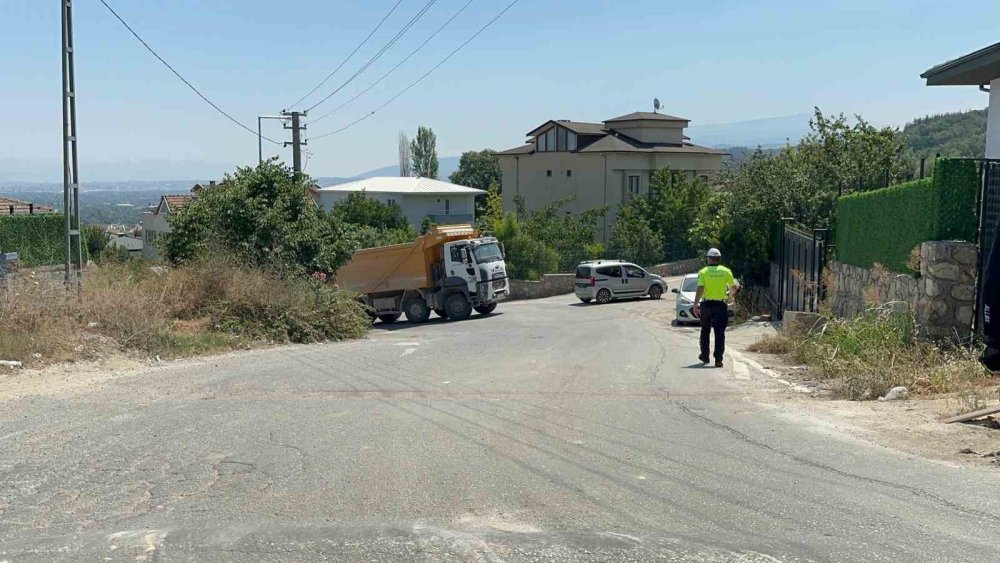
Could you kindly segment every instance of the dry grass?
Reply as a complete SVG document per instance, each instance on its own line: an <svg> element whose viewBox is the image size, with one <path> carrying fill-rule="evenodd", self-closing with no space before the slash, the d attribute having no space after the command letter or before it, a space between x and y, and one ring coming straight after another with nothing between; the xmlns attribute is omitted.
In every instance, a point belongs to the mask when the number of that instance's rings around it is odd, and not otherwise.
<svg viewBox="0 0 1000 563"><path fill-rule="evenodd" d="M310 342L319 340L361 337L369 324L363 309L349 296L312 280L283 277L263 271L244 269L218 263L203 263L182 268L154 270L135 262L109 265L87 272L80 295L65 290L62 284L25 278L14 281L10 290L0 289L6 299L0 301L0 359L18 360L33 365L94 357L115 349L147 356L175 357L245 346L255 341Z"/></svg>
<svg viewBox="0 0 1000 563"><path fill-rule="evenodd" d="M877 399L894 386L906 386L915 395L950 394L969 397L964 403L977 404L997 395L997 384L978 362L976 351L968 348L933 342L917 338L917 328L911 315L897 311L888 305L870 309L865 315L852 319L832 319L806 334L768 337L752 345L750 351L788 355L794 362L810 366L815 375L831 382L836 396L853 400Z"/></svg>

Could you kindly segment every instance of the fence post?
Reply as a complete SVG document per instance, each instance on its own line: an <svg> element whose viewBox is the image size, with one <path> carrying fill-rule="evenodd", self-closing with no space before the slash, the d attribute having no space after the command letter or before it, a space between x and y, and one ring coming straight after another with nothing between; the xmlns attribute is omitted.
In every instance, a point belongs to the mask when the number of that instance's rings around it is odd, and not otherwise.
<svg viewBox="0 0 1000 563"><path fill-rule="evenodd" d="M920 179L924 179L925 175L925 169L926 157L921 157L920 162Z"/></svg>

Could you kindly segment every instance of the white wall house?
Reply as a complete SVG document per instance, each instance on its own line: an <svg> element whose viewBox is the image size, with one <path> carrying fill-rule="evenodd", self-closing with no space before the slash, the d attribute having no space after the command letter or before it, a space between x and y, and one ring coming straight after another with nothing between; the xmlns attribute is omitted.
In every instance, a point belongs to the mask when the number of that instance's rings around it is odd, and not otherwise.
<svg viewBox="0 0 1000 563"><path fill-rule="evenodd" d="M987 135L985 153L986 158L1000 159L1000 42L974 52L938 65L924 72L921 77L926 79L928 86L953 85L977 86L982 90L989 93L989 102L987 124Z"/></svg>
<svg viewBox="0 0 1000 563"><path fill-rule="evenodd" d="M197 197L193 194L181 194L179 195L164 195L157 206L143 213L141 222L142 230L142 257L154 262L162 257L156 241L165 233L169 233L171 229L167 219L172 215L178 213Z"/></svg>
<svg viewBox="0 0 1000 563"><path fill-rule="evenodd" d="M396 203L401 207L404 214L412 226L419 230L424 217L429 217L435 224L473 224L475 220L475 197L486 192L477 189L428 178L404 177L373 177L352 182L313 190L319 206L325 211L330 212L336 204L345 199L352 193L364 192L367 197L386 203Z"/></svg>

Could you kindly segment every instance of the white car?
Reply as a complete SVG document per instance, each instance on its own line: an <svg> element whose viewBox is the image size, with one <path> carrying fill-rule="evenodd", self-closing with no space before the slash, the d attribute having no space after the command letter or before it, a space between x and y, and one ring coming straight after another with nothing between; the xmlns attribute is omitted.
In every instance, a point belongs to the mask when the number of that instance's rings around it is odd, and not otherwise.
<svg viewBox="0 0 1000 563"><path fill-rule="evenodd" d="M678 324L685 323L700 323L699 318L694 316L693 312L694 300L696 295L698 283L698 273L684 275L679 288L675 288L670 290L677 295L675 302L675 316ZM733 318L734 312L734 304L731 298L729 304L728 316Z"/></svg>

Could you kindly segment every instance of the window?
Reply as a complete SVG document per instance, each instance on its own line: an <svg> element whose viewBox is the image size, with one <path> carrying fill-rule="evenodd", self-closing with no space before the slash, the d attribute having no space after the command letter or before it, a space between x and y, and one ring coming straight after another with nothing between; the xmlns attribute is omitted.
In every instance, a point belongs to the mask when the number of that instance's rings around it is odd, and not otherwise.
<svg viewBox="0 0 1000 563"><path fill-rule="evenodd" d="M568 170L570 169L566 170L566 176L568 177L572 177L572 170Z"/></svg>
<svg viewBox="0 0 1000 563"><path fill-rule="evenodd" d="M569 151L575 151L577 148L577 134L571 131L567 131L566 150Z"/></svg>
<svg viewBox="0 0 1000 563"><path fill-rule="evenodd" d="M632 197L639 195L640 191L640 175L629 175L627 178L627 191L629 196Z"/></svg>
<svg viewBox="0 0 1000 563"><path fill-rule="evenodd" d="M621 267L616 265L617 266L606 266L597 268L596 270L598 274L610 277L621 278L622 274Z"/></svg>
<svg viewBox="0 0 1000 563"><path fill-rule="evenodd" d="M546 141L546 152L554 152L556 149L556 128L553 128L545 133Z"/></svg>
<svg viewBox="0 0 1000 563"><path fill-rule="evenodd" d="M552 177L552 170L547 170L546 176L548 177Z"/></svg>
<svg viewBox="0 0 1000 563"><path fill-rule="evenodd" d="M386 203L391 206L396 205L397 203L396 199L392 198L387 198Z"/></svg>
<svg viewBox="0 0 1000 563"><path fill-rule="evenodd" d="M624 266L626 274L628 278L637 279L645 278L645 271L640 268L636 266L630 265Z"/></svg>
<svg viewBox="0 0 1000 563"><path fill-rule="evenodd" d="M576 269L576 273L575 277L579 279L583 279L590 278L592 274L591 272L591 268L587 266L581 266Z"/></svg>
<svg viewBox="0 0 1000 563"><path fill-rule="evenodd" d="M451 246L450 253L450 258L452 262L459 263L463 261L461 249L464 247L458 246Z"/></svg>
<svg viewBox="0 0 1000 563"><path fill-rule="evenodd" d="M566 136L567 130L561 127L557 129L557 151L566 151Z"/></svg>
<svg viewBox="0 0 1000 563"><path fill-rule="evenodd" d="M450 199L445 199L445 215L449 215L450 213Z"/></svg>

